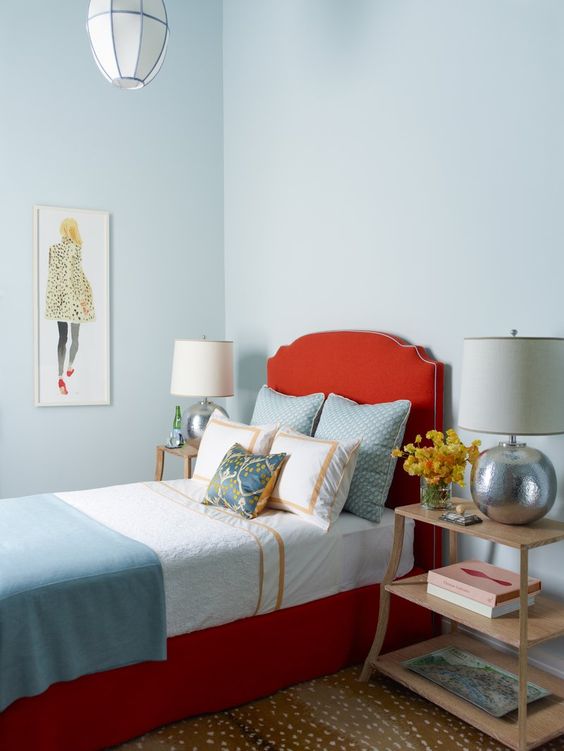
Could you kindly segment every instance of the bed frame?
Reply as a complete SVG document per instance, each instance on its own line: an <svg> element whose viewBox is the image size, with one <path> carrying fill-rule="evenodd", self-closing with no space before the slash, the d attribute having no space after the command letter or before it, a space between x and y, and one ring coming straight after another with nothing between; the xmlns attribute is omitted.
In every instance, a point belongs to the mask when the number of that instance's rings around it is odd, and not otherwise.
<svg viewBox="0 0 564 751"><path fill-rule="evenodd" d="M89 751L106 748L184 717L225 709L269 694L288 685L333 672L364 659L371 645L378 615L379 585L373 585L293 607L168 639L168 659L164 662L148 662L87 676L68 682L55 684L38 696L20 699L0 714L0 749L33 749L37 751ZM268 362L268 386L287 394L302 395L318 391L338 393L363 404L402 399L411 399L412 408L406 431L408 439L433 427L441 428L443 415L443 365L430 357L424 350L383 332L337 331L307 335L280 349ZM431 613L399 598L394 598L385 649L392 649L430 637L435 632ZM415 568L421 571L441 565L440 530L430 525L415 525ZM418 482L402 472L396 472L388 500L391 507L418 501Z"/></svg>

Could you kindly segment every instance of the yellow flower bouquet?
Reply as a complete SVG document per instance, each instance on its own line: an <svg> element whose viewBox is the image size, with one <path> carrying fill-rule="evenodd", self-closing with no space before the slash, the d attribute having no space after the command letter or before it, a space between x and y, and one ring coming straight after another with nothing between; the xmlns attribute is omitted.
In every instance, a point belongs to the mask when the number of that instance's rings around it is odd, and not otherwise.
<svg viewBox="0 0 564 751"><path fill-rule="evenodd" d="M450 504L451 486L453 482L463 486L466 463L473 464L479 453L480 440L473 440L469 446L464 445L455 431L450 429L444 433L434 430L428 431L425 436L431 445L422 445L423 439L421 435L417 435L414 442L406 445L402 449L393 449L392 456L405 459L402 467L409 475L421 477L421 504L427 508L447 508Z"/></svg>

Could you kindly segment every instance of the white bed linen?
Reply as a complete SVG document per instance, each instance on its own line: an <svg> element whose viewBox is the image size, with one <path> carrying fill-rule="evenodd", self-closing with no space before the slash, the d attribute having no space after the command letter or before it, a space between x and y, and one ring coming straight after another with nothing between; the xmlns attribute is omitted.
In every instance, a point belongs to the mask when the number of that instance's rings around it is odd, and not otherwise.
<svg viewBox="0 0 564 751"><path fill-rule="evenodd" d="M393 531L395 515L391 509L385 508L380 522L376 523L363 519L345 511L340 516L338 522L343 544L343 562L341 584L342 591L377 583L383 580L391 552L393 540ZM413 548L415 523L412 519L405 519L404 543L397 576L406 575L414 566Z"/></svg>
<svg viewBox="0 0 564 751"><path fill-rule="evenodd" d="M246 520L229 511L201 504L207 485L194 480L177 480L169 482L149 482L57 494L62 500L107 526L152 548L159 557L163 571L167 611L167 634L172 636L226 623L237 619L296 605L382 580L392 547L393 512L387 509L379 525L344 512L327 533L292 513L269 509L257 519ZM406 520L405 542L398 575L406 574L413 566L413 521Z"/></svg>

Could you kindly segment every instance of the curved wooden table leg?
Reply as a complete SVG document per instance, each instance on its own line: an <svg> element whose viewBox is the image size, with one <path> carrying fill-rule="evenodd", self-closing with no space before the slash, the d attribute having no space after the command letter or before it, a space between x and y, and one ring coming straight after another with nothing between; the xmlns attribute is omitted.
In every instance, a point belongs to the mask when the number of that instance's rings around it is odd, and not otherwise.
<svg viewBox="0 0 564 751"><path fill-rule="evenodd" d="M155 480L160 481L162 480L164 465L164 449L159 446L156 449L156 457Z"/></svg>
<svg viewBox="0 0 564 751"><path fill-rule="evenodd" d="M520 640L518 658L519 669L518 712L518 725L519 731L518 735L519 751L524 751L528 748L527 735L528 662L527 658L528 652L528 547L522 547L520 553L520 609L519 613L520 633Z"/></svg>
<svg viewBox="0 0 564 751"><path fill-rule="evenodd" d="M403 548L405 516L395 513L393 544L390 559L386 573L380 587L380 602L377 628L372 646L364 664L360 677L360 681L368 681L373 671L384 641L387 629L389 618L391 593L386 590L386 585L392 582L396 576Z"/></svg>
<svg viewBox="0 0 564 751"><path fill-rule="evenodd" d="M452 565L458 561L458 535L457 531L453 529L448 529L449 551L449 564ZM458 629L458 623L452 619L450 622L450 633L457 633Z"/></svg>

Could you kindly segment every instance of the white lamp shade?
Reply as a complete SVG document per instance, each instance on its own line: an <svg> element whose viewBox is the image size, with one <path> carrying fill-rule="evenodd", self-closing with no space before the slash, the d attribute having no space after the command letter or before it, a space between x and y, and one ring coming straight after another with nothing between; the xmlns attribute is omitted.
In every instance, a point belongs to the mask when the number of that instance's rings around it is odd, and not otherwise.
<svg viewBox="0 0 564 751"><path fill-rule="evenodd" d="M180 396L193 396L216 397L233 395L233 342L229 341L194 340L175 340L171 385L171 393Z"/></svg>
<svg viewBox="0 0 564 751"><path fill-rule="evenodd" d="M138 89L148 84L157 74L164 61L169 34L166 9L163 0L90 0L88 15L87 28L94 58L103 75L117 87L125 89Z"/></svg>
<svg viewBox="0 0 564 751"><path fill-rule="evenodd" d="M564 338L535 338L521 337L493 338L468 338L464 340L464 347L459 418L459 427L479 432L512 435L544 435L564 433Z"/></svg>

